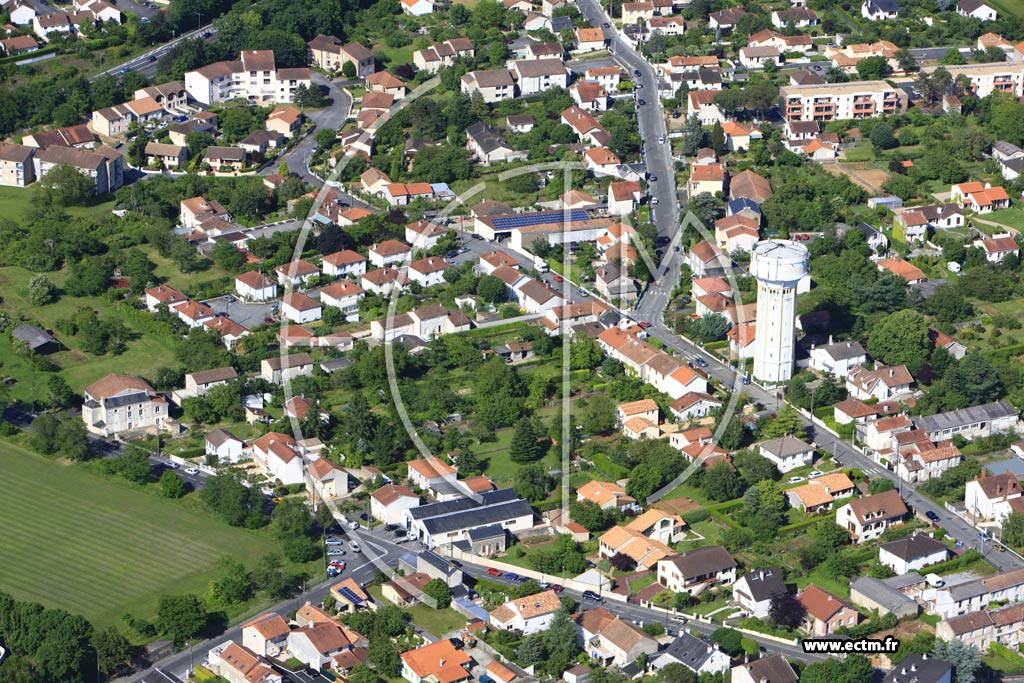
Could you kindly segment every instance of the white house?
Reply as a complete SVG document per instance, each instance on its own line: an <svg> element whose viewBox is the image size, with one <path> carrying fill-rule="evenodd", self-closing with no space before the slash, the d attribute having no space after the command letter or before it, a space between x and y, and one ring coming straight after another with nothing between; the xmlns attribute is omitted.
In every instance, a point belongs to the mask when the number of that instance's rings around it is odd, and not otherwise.
<svg viewBox="0 0 1024 683"><path fill-rule="evenodd" d="M875 21L894 20L898 18L898 5L896 0L863 0L861 7L861 16L871 21Z"/></svg>
<svg viewBox="0 0 1024 683"><path fill-rule="evenodd" d="M878 538L889 527L899 523L909 513L897 490L890 490L885 492L853 500L838 508L836 514L836 524L846 529L856 543L860 543Z"/></svg>
<svg viewBox="0 0 1024 683"><path fill-rule="evenodd" d="M323 257L321 267L323 274L333 277L360 277L366 273L367 258L352 250L346 249Z"/></svg>
<svg viewBox="0 0 1024 683"><path fill-rule="evenodd" d="M445 271L449 268L449 264L442 257L428 257L410 263L407 273L410 280L418 283L424 287L431 287L445 283L444 275Z"/></svg>
<svg viewBox="0 0 1024 683"><path fill-rule="evenodd" d="M218 463L232 463L240 461L248 451L245 442L235 436L225 429L217 428L206 434L205 441L205 451L207 455L216 456Z"/></svg>
<svg viewBox="0 0 1024 683"><path fill-rule="evenodd" d="M368 249L369 260L371 264L378 268L400 263L411 258L412 252L412 248L408 245L397 240L393 239L374 244Z"/></svg>
<svg viewBox="0 0 1024 683"><path fill-rule="evenodd" d="M1020 483L1014 473L1007 473L983 477L967 482L965 490L965 501L964 506L967 513L979 521L1001 521L1013 511L1024 511L1024 501Z"/></svg>
<svg viewBox="0 0 1024 683"><path fill-rule="evenodd" d="M348 314L358 313L360 300L365 296L365 290L354 282L342 280L320 289L320 301L322 305L337 308Z"/></svg>
<svg viewBox="0 0 1024 683"><path fill-rule="evenodd" d="M420 497L408 487L394 484L386 484L370 494L370 511L373 518L385 523L397 525L404 524L406 510L418 507L420 503Z"/></svg>
<svg viewBox="0 0 1024 683"><path fill-rule="evenodd" d="M277 432L269 432L253 442L252 451L254 461L261 466L267 475L285 485L300 484L304 482L303 461L297 441L291 436Z"/></svg>
<svg viewBox="0 0 1024 683"><path fill-rule="evenodd" d="M658 583L676 593L685 591L695 594L716 585L731 585L736 579L737 563L722 546L705 546L659 561L657 565L657 573Z"/></svg>
<svg viewBox="0 0 1024 683"><path fill-rule="evenodd" d="M493 628L503 630L518 630L527 636L547 630L556 614L561 608L561 601L556 592L551 590L510 601L500 606L491 612L489 622Z"/></svg>
<svg viewBox="0 0 1024 683"><path fill-rule="evenodd" d="M775 595L788 593L779 568L769 568L751 571L737 579L733 587L733 596L735 601L745 610L755 617L764 619L769 616L772 599Z"/></svg>
<svg viewBox="0 0 1024 683"><path fill-rule="evenodd" d="M297 324L302 324L316 321L322 317L322 308L321 303L300 292L291 292L283 297L281 303L281 316Z"/></svg>
<svg viewBox="0 0 1024 683"><path fill-rule="evenodd" d="M799 467L811 464L813 460L814 450L813 446L790 435L785 436L757 443L759 454L773 463L780 472L785 473Z"/></svg>
<svg viewBox="0 0 1024 683"><path fill-rule="evenodd" d="M984 21L995 21L998 16L997 11L985 3L981 0L959 0L956 7L956 11L959 16L970 17Z"/></svg>
<svg viewBox="0 0 1024 683"><path fill-rule="evenodd" d="M248 301L267 301L277 298L277 283L256 270L235 276L235 290L238 297Z"/></svg>
<svg viewBox="0 0 1024 683"><path fill-rule="evenodd" d="M853 341L844 342L832 343L812 347L810 354L810 367L821 372L828 373L840 378L845 378L851 368L867 362L867 355L860 343Z"/></svg>
<svg viewBox="0 0 1024 683"><path fill-rule="evenodd" d="M896 540L879 546L879 563L889 567L899 576L920 570L926 567L946 560L950 554L949 548L943 543L924 533L916 533L911 536Z"/></svg>

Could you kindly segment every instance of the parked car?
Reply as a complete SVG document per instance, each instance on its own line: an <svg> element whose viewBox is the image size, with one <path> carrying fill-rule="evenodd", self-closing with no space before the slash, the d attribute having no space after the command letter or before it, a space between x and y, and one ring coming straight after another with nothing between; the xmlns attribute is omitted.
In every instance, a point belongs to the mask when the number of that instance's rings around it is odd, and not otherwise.
<svg viewBox="0 0 1024 683"><path fill-rule="evenodd" d="M350 521L345 525L350 529L355 530L359 529L359 523L356 521Z"/></svg>
<svg viewBox="0 0 1024 683"><path fill-rule="evenodd" d="M506 572L503 577L510 580L514 580L518 578L518 574L517 574L513 572Z"/></svg>
<svg viewBox="0 0 1024 683"><path fill-rule="evenodd" d="M342 541L335 539L330 538L325 541L326 546L340 546L342 545Z"/></svg>
<svg viewBox="0 0 1024 683"><path fill-rule="evenodd" d="M190 467L184 470L186 474L194 476L199 474L199 472L198 468Z"/></svg>
<svg viewBox="0 0 1024 683"><path fill-rule="evenodd" d="M813 471L808 474L808 478L817 478L825 475L824 474L824 473L820 471L816 470Z"/></svg>
<svg viewBox="0 0 1024 683"><path fill-rule="evenodd" d="M502 574L502 572L492 567L491 567L486 570L488 575L496 577L500 577Z"/></svg>
<svg viewBox="0 0 1024 683"><path fill-rule="evenodd" d="M391 532L399 528L398 525L394 524L386 524L384 527L384 531L387 532Z"/></svg>
<svg viewBox="0 0 1024 683"><path fill-rule="evenodd" d="M638 323L638 325L641 329L647 329L651 327L651 323L647 321L642 321Z"/></svg>
<svg viewBox="0 0 1024 683"><path fill-rule="evenodd" d="M343 551L341 551L337 549L331 549L333 550L328 550L327 555L328 556L339 556L343 554Z"/></svg>
<svg viewBox="0 0 1024 683"><path fill-rule="evenodd" d="M788 479L788 483L793 484L799 483L805 481L805 477L795 476Z"/></svg>
<svg viewBox="0 0 1024 683"><path fill-rule="evenodd" d="M590 590L586 590L581 594L584 599L600 603L604 603L604 599L600 595L595 592Z"/></svg>
<svg viewBox="0 0 1024 683"><path fill-rule="evenodd" d="M933 511L929 510L925 512L926 518L935 523L939 523L941 519L939 515Z"/></svg>
<svg viewBox="0 0 1024 683"><path fill-rule="evenodd" d="M398 538L405 537L407 534L407 530L403 528L398 528L393 531L394 536Z"/></svg>
<svg viewBox="0 0 1024 683"><path fill-rule="evenodd" d="M550 586L551 587L549 588L557 594L559 594L565 590L563 586L555 584Z"/></svg>
<svg viewBox="0 0 1024 683"><path fill-rule="evenodd" d="M169 469L174 470L181 468L179 464L175 462L168 462L164 465Z"/></svg>

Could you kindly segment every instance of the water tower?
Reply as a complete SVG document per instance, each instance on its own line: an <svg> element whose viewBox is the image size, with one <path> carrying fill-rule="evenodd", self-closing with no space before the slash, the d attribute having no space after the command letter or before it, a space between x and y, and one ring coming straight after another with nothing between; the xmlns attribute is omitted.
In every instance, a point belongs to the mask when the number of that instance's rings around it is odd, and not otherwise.
<svg viewBox="0 0 1024 683"><path fill-rule="evenodd" d="M778 385L786 382L792 377L795 353L796 292L798 282L808 274L808 251L802 244L788 240L767 240L756 243L753 250L750 271L758 282L754 347L754 378L768 385Z"/></svg>

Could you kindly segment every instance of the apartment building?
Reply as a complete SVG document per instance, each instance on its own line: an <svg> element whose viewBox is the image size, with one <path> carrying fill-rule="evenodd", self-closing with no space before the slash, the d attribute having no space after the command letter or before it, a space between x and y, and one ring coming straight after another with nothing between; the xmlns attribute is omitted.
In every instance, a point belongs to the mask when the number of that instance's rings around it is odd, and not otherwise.
<svg viewBox="0 0 1024 683"><path fill-rule="evenodd" d="M868 118L878 115L907 111L908 99L906 93L883 80L843 83L785 86L780 89L779 102L780 114L788 121L817 121L839 119L853 119Z"/></svg>
<svg viewBox="0 0 1024 683"><path fill-rule="evenodd" d="M355 74L356 78L362 78L375 71L375 59L373 54L364 46L356 41L346 44L336 37L320 34L308 42L313 63L319 68L329 71L341 71L346 63L352 63L355 68Z"/></svg>
<svg viewBox="0 0 1024 683"><path fill-rule="evenodd" d="M17 144L10 143L0 145L0 186L24 187L35 180L34 169L32 159L35 148Z"/></svg>
<svg viewBox="0 0 1024 683"><path fill-rule="evenodd" d="M996 91L1009 93L1019 98L1024 94L1024 62L1014 62L1008 61L985 64L976 64L954 65L945 67L954 81L961 75L970 80L972 93L981 99Z"/></svg>
<svg viewBox="0 0 1024 683"><path fill-rule="evenodd" d="M241 52L239 60L217 62L185 73L185 88L191 97L202 104L211 104L240 98L259 105L291 103L298 85L311 86L309 67L295 68L277 68L272 50L246 50Z"/></svg>

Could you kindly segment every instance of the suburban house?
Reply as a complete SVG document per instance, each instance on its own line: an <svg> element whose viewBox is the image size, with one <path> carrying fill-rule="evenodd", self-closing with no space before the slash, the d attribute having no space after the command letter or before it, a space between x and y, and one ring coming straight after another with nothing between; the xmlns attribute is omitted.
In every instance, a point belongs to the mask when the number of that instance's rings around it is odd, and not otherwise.
<svg viewBox="0 0 1024 683"><path fill-rule="evenodd" d="M651 508L633 519L627 524L626 528L636 531L647 537L665 544L675 543L683 540L686 535L686 524L679 515L670 514L655 508Z"/></svg>
<svg viewBox="0 0 1024 683"><path fill-rule="evenodd" d="M275 299L277 295L277 283L258 271L249 271L235 277L235 292L242 300L262 302Z"/></svg>
<svg viewBox="0 0 1024 683"><path fill-rule="evenodd" d="M281 683L285 680L270 664L266 659L258 656L247 648L231 641L227 641L209 651L207 658L208 667L214 674L223 678L232 683Z"/></svg>
<svg viewBox="0 0 1024 683"><path fill-rule="evenodd" d="M371 245L368 251L369 262L376 267L381 268L394 264L400 263L411 258L412 252L412 248L408 245L393 239Z"/></svg>
<svg viewBox="0 0 1024 683"><path fill-rule="evenodd" d="M986 21L995 21L998 17L997 11L981 0L958 0L956 7L956 11L958 15Z"/></svg>
<svg viewBox="0 0 1024 683"><path fill-rule="evenodd" d="M867 354L863 347L857 341L849 341L812 346L810 353L810 367L821 372L831 374L838 378L845 378L850 370L867 362Z"/></svg>
<svg viewBox="0 0 1024 683"><path fill-rule="evenodd" d="M799 683L799 678L783 654L775 654L736 666L731 669L731 683Z"/></svg>
<svg viewBox="0 0 1024 683"><path fill-rule="evenodd" d="M207 433L205 437L205 451L207 455L216 457L218 463L229 463L238 462L248 451L246 443L225 429L217 428Z"/></svg>
<svg viewBox="0 0 1024 683"><path fill-rule="evenodd" d="M898 5L896 0L863 0L861 7L861 16L866 19L873 21L893 20L898 18Z"/></svg>
<svg viewBox="0 0 1024 683"><path fill-rule="evenodd" d="M508 69L494 69L492 70L479 70L470 72L462 76L460 88L464 94L471 96L476 92L480 93L486 103L492 103L515 98L515 82Z"/></svg>
<svg viewBox="0 0 1024 683"><path fill-rule="evenodd" d="M89 432L107 437L125 432L153 427L159 430L168 416L168 404L166 399L158 393L144 379L122 374L111 374L85 387L82 408L82 418Z"/></svg>
<svg viewBox="0 0 1024 683"><path fill-rule="evenodd" d="M934 596L925 602L926 611L933 614L938 614L946 618L980 612L993 602L1018 603L1024 600L1024 569L1014 569L992 575L973 579L959 584L945 586L937 589Z"/></svg>
<svg viewBox="0 0 1024 683"><path fill-rule="evenodd" d="M959 640L980 651L987 651L994 642L1012 648L1018 648L1022 640L1021 634L1024 627L1024 606L1016 603L1007 606L981 610L945 619L936 625L936 637L943 641Z"/></svg>
<svg viewBox="0 0 1024 683"><path fill-rule="evenodd" d="M1024 500L1020 483L1012 471L1000 474L982 477L966 483L964 509L977 521L994 521L1001 522L1013 511L1024 511Z"/></svg>
<svg viewBox="0 0 1024 683"><path fill-rule="evenodd" d="M859 621L860 615L853 607L834 595L811 584L797 594L797 599L806 610L802 628L812 636L821 637L826 637L836 632L838 628L855 626Z"/></svg>
<svg viewBox="0 0 1024 683"><path fill-rule="evenodd" d="M974 246L980 248L985 254L987 260L992 263L1001 263L1008 255L1019 256L1019 247L1014 237L1008 233L987 238L975 240Z"/></svg>
<svg viewBox="0 0 1024 683"><path fill-rule="evenodd" d="M500 489L480 493L473 497L463 497L416 507L405 512L406 524L412 538L419 539L428 549L468 540L474 530L494 525L504 526L511 534L532 528L534 524L534 514L528 502L516 496L512 489Z"/></svg>
<svg viewBox="0 0 1024 683"><path fill-rule="evenodd" d="M954 669L953 664L947 661L936 659L927 654L910 654L885 677L882 683L951 683Z"/></svg>
<svg viewBox="0 0 1024 683"><path fill-rule="evenodd" d="M781 572L777 567L767 569L753 570L737 579L733 587L733 598L740 606L754 617L763 619L769 616L772 599L775 595L788 594Z"/></svg>
<svg viewBox="0 0 1024 683"><path fill-rule="evenodd" d="M675 592L687 591L695 595L710 587L718 585L730 585L736 580L737 563L722 546L705 546L658 562L657 567L658 583Z"/></svg>
<svg viewBox="0 0 1024 683"><path fill-rule="evenodd" d="M297 324L313 322L320 319L322 315L322 304L301 292L290 292L281 299L281 316Z"/></svg>
<svg viewBox="0 0 1024 683"><path fill-rule="evenodd" d="M638 569L653 569L661 560L673 556L675 552L672 548L660 541L649 537L639 531L628 527L614 526L599 537L599 556L608 559L620 555L627 557L633 562Z"/></svg>
<svg viewBox="0 0 1024 683"><path fill-rule="evenodd" d="M94 181L93 187L95 194L104 194L115 191L123 185L124 159L122 153L105 146L100 146L90 150L58 145L52 145L35 152L32 158L34 176L40 180L56 166L65 165L70 166Z"/></svg>
<svg viewBox="0 0 1024 683"><path fill-rule="evenodd" d="M386 484L370 494L370 513L376 519L386 524L405 524L405 511L420 506L420 497L410 488L394 484Z"/></svg>
<svg viewBox="0 0 1024 683"><path fill-rule="evenodd" d="M472 679L470 668L473 661L464 649L457 649L450 639L443 639L401 654L402 666L402 678L411 683L457 683Z"/></svg>
<svg viewBox="0 0 1024 683"><path fill-rule="evenodd" d="M880 545L878 559L880 564L890 567L897 575L901 575L920 570L930 565L945 561L950 555L949 548L943 543L924 533L916 533L910 536Z"/></svg>
<svg viewBox="0 0 1024 683"><path fill-rule="evenodd" d="M801 510L808 514L812 514L832 509L834 502L838 499L852 496L856 489L853 483L846 474L839 472L825 475L812 479L807 483L787 490L786 494L791 506Z"/></svg>
<svg viewBox="0 0 1024 683"><path fill-rule="evenodd" d="M659 647L658 642L637 626L610 614L603 608L583 612L577 622L582 634L584 651L595 661L605 666L613 665L622 668L636 661L641 655L650 656L657 652Z"/></svg>
<svg viewBox="0 0 1024 683"><path fill-rule="evenodd" d="M252 442L252 452L254 461L261 466L268 475L286 485L300 484L304 482L304 465L297 441L291 436L277 432L269 432Z"/></svg>
<svg viewBox="0 0 1024 683"><path fill-rule="evenodd" d="M577 502L589 501L606 510L616 508L624 512L628 510L636 510L638 507L635 499L627 495L624 487L616 483L593 480L584 484L577 489Z"/></svg>
<svg viewBox="0 0 1024 683"><path fill-rule="evenodd" d="M185 392L193 396L204 396L213 386L224 385L238 378L238 374L234 367L229 366L191 373L185 374Z"/></svg>
<svg viewBox="0 0 1024 683"><path fill-rule="evenodd" d="M490 612L489 624L494 628L501 630L520 630L525 636L544 631L549 627L554 616L561 608L561 602L556 591L549 590L522 598L514 599L509 601Z"/></svg>
<svg viewBox="0 0 1024 683"><path fill-rule="evenodd" d="M288 623L277 613L267 613L257 617L242 625L242 645L257 655L263 657L279 657L285 649L288 634L290 630Z"/></svg>
<svg viewBox="0 0 1024 683"><path fill-rule="evenodd" d="M849 370L846 379L846 388L851 397L866 401L872 399L884 401L909 393L914 380L911 374L905 365L895 366L880 366L872 370L860 365Z"/></svg>
<svg viewBox="0 0 1024 683"><path fill-rule="evenodd" d="M284 381L293 379L299 376L311 376L313 369L313 362L309 354L304 352L290 355L276 355L268 359L262 360L260 365L262 378L268 382L275 384L283 384Z"/></svg>
<svg viewBox="0 0 1024 683"><path fill-rule="evenodd" d="M322 272L326 275L333 277L345 277L349 276L360 277L366 273L367 258L355 251L346 249L323 257L321 265Z"/></svg>
<svg viewBox="0 0 1024 683"><path fill-rule="evenodd" d="M453 482L457 479L457 470L436 456L431 456L424 459L415 460L408 463L408 478L411 485L422 490L428 490L439 480L445 480Z"/></svg>
<svg viewBox="0 0 1024 683"><path fill-rule="evenodd" d="M802 466L811 464L814 456L814 447L790 435L788 435L756 444L759 454L773 463L780 472L785 473Z"/></svg>
<svg viewBox="0 0 1024 683"><path fill-rule="evenodd" d="M836 515L836 524L846 529L856 543L860 543L878 538L888 528L902 521L909 512L896 489L853 500L838 508Z"/></svg>
<svg viewBox="0 0 1024 683"><path fill-rule="evenodd" d="M730 657L719 649L717 644L708 642L691 633L683 631L673 642L650 663L652 669L659 670L671 664L682 664L692 671L695 675L723 673L729 669L731 661Z"/></svg>
<svg viewBox="0 0 1024 683"><path fill-rule="evenodd" d="M363 288L351 281L341 280L320 289L320 301L322 305L340 309L347 314L358 314L359 302L365 295Z"/></svg>

